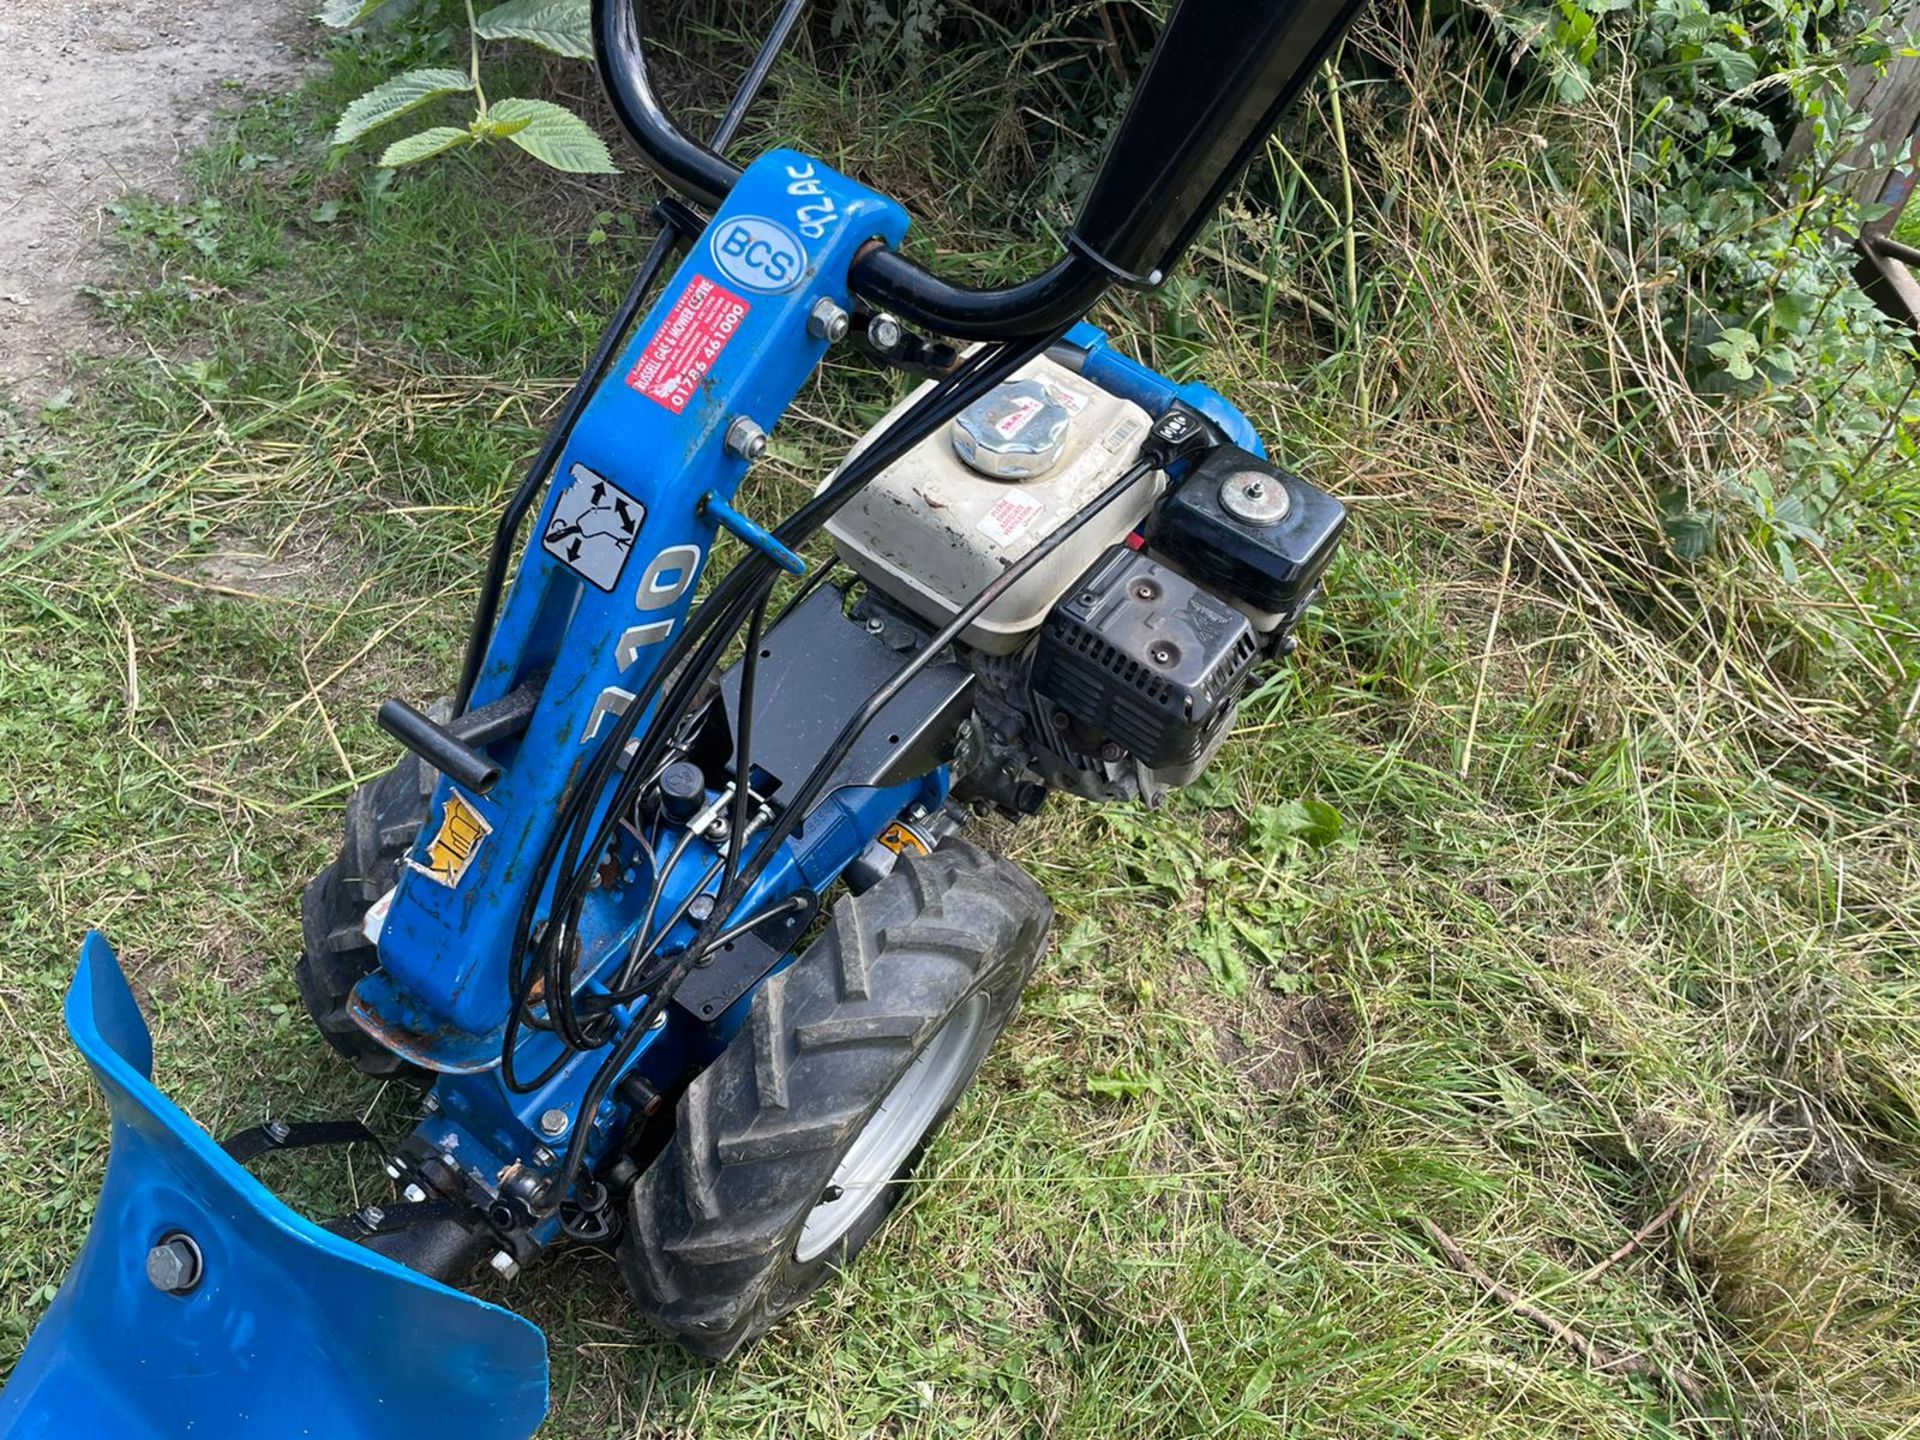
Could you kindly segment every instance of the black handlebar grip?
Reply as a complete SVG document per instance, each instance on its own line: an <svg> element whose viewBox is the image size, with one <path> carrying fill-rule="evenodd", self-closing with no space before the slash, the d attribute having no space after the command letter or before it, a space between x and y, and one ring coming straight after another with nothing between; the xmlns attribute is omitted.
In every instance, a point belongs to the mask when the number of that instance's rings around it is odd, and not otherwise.
<svg viewBox="0 0 1920 1440"><path fill-rule="evenodd" d="M1073 248L1123 282L1148 285L1170 270L1347 28L1361 0L1182 0L1160 38L1070 235Z"/></svg>

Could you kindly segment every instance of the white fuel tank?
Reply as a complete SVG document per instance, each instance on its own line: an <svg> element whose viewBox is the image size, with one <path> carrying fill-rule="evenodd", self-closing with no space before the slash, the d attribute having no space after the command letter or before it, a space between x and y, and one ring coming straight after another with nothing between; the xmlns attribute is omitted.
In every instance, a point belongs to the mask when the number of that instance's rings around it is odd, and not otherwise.
<svg viewBox="0 0 1920 1440"><path fill-rule="evenodd" d="M973 597L1068 518L1082 510L1134 462L1151 420L1145 411L1041 356L893 464L843 507L826 525L841 558L877 589L932 624L944 625ZM963 633L964 642L992 655L1018 649L1068 587L1110 546L1140 524L1166 480L1152 471L997 600ZM892 421L932 385L930 381L890 411L876 431Z"/></svg>

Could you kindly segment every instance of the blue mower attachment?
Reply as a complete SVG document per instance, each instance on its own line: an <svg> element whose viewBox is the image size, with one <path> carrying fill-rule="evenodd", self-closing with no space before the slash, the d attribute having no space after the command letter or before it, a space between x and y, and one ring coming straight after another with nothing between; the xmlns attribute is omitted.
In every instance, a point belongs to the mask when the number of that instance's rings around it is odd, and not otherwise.
<svg viewBox="0 0 1920 1440"><path fill-rule="evenodd" d="M88 937L66 1020L113 1112L112 1155L92 1234L0 1398L0 1437L520 1437L546 1408L546 1347L533 1324L451 1288L483 1270L506 1282L565 1242L613 1251L639 1317L698 1355L724 1359L766 1332L874 1237L1034 977L1052 913L1035 879L959 835L975 811L1028 816L1054 795L1149 804L1199 776L1225 739L1256 667L1290 654L1346 522L1338 501L1270 460L1247 418L1211 389L1173 381L1118 351L1082 317L1109 287L1159 284L1343 30L1359 0L1181 0L1055 266L994 291L953 285L903 257L909 217L897 203L802 153L775 148L742 169L721 154L806 1L787 0L710 149L681 133L651 91L636 5L593 0L596 57L617 119L681 198L656 207L663 229L496 530L461 676L449 701L425 711L390 699L378 719L408 753L349 799L341 855L306 887L296 985L324 1040L365 1074L417 1090L418 1123L384 1152L397 1197L321 1226L297 1216L241 1168L260 1149L373 1139L357 1124L269 1125L217 1145L151 1084L151 1038L109 946ZM757 521L742 483L828 350L847 342L920 383L784 521ZM715 549L744 556L703 587Z"/></svg>
<svg viewBox="0 0 1920 1440"><path fill-rule="evenodd" d="M0 1396L0 1435L10 1440L152 1440L182 1436L322 1436L340 1440L447 1433L468 1440L522 1440L540 1423L547 1403L546 1345L536 1325L330 1233L281 1203L151 1082L151 1036L110 944L97 933L88 935L65 1005L67 1028L108 1099L113 1148L88 1241Z"/></svg>

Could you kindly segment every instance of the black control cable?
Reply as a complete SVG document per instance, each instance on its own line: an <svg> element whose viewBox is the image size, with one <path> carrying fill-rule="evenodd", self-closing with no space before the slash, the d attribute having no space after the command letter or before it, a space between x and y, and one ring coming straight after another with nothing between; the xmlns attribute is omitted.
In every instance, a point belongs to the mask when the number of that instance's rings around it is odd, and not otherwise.
<svg viewBox="0 0 1920 1440"><path fill-rule="evenodd" d="M572 940L594 867L623 815L630 810L737 631L781 573L771 559L757 551L731 568L693 613L561 802L561 815L536 864L509 957L509 986L512 1002L504 1047L517 1036L538 980L549 982L544 998L550 1017L572 1005ZM887 466L1058 338L1050 335L1021 345L988 346L972 354L846 464L839 475L775 529L776 538L791 549L803 545L833 513ZM670 680L673 686L631 757L626 754L629 742ZM560 878L543 928L536 919L547 879L558 862ZM503 1055L503 1079L519 1094L538 1087L539 1081L522 1081ZM624 756L629 765L604 813L598 805ZM529 944L541 952L538 964L526 965Z"/></svg>
<svg viewBox="0 0 1920 1440"><path fill-rule="evenodd" d="M591 1127L588 1123L650 1028L703 955L736 929L731 912L809 811L822 788L862 734L909 683L930 665L989 607L1096 516L1123 496L1161 464L1155 455L1138 460L1084 508L1066 520L981 590L852 716L784 808L781 816L715 906L695 939L648 991L647 1002L601 1066L582 1101L578 1123L562 1166L542 1193L555 1206L569 1191L583 1168ZM610 997L617 1004L624 998L617 993Z"/></svg>

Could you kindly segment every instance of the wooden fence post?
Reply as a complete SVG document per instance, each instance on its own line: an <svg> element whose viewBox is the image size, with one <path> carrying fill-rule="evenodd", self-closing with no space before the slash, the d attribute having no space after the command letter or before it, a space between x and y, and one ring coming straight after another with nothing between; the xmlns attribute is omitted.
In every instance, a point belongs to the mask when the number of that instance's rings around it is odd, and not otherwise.
<svg viewBox="0 0 1920 1440"><path fill-rule="evenodd" d="M1849 175L1837 182L1851 193L1893 205L1891 212L1866 227L1870 233L1889 233L1914 186L1916 162L1920 162L1920 56L1894 55L1883 73L1864 66L1849 76L1848 95L1850 104L1872 116L1857 153L1863 162L1868 148L1877 143L1887 146L1890 165ZM1894 39L1920 35L1920 4L1909 0ZM1782 165L1790 165L1805 154L1810 142L1804 127L1790 139Z"/></svg>

